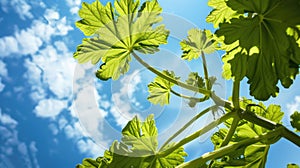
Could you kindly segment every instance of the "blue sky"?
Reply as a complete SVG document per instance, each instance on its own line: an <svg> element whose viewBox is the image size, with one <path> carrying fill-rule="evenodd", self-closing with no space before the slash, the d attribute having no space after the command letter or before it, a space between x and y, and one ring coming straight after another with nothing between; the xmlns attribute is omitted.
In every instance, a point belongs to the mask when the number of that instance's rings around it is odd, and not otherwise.
<svg viewBox="0 0 300 168"><path fill-rule="evenodd" d="M166 107L154 106L147 102L147 84L155 77L136 62L132 60L130 72L118 81L112 81L103 82L96 80L93 73L97 67L88 64L80 65L72 58L72 54L84 36L73 24L78 19L77 12L80 7L81 0L57 0L53 1L33 0L0 0L0 101L0 168L29 167L73 167L85 157L95 157L102 154L112 141L120 138L120 130L135 114L143 118L151 113L155 114L157 124L160 134L159 138L161 142L201 109L205 108L204 105L189 109L186 102L174 97L170 98L173 103ZM161 0L160 3L164 10L165 23L171 31L168 45L161 46L161 52L151 56L142 57L156 67L162 69L168 68L174 70L177 74L182 75L192 70L198 72L199 62L192 62L188 64L180 59L181 52L178 44L181 39L185 38L187 30L194 27L213 29L212 25L206 23L205 18L210 10L205 1L195 0L185 1ZM300 164L300 149L285 140L281 140L271 147L267 167L285 167L286 163L294 162ZM270 99L268 103L280 103L286 114L283 122L289 125L288 117L294 110L300 110L300 93L299 86L300 82L298 78L290 90L282 89L277 99ZM216 89L218 94L226 99L230 94L231 83L221 78L221 65L219 53L210 54L208 59L212 65L211 74L216 75L220 84ZM185 147L190 156L186 159L192 159L212 149L208 134ZM210 115L197 122L179 138L187 135L209 122L214 117ZM243 82L241 94L249 97L247 83ZM108 2L101 0L102 4Z"/></svg>

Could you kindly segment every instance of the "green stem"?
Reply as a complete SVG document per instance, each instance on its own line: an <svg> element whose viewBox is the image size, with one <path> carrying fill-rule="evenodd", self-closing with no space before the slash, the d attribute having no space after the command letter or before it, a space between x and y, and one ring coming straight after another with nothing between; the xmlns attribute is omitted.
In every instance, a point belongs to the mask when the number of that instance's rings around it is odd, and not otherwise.
<svg viewBox="0 0 300 168"><path fill-rule="evenodd" d="M169 138L161 147L159 151L160 151L167 145L175 138L187 128L193 123L197 120L202 116L213 109L214 108L219 107L216 105L209 107L199 113L195 116L187 123L180 129L174 134L170 137Z"/></svg>
<svg viewBox="0 0 300 168"><path fill-rule="evenodd" d="M239 103L239 95L240 85L240 81L238 80L234 80L233 85L232 100L233 104L235 109L239 109L240 108Z"/></svg>
<svg viewBox="0 0 300 168"><path fill-rule="evenodd" d="M208 72L206 59L203 50L201 53L203 63L201 64L203 64L204 76L206 84L206 87L209 91L211 89L210 86L210 84Z"/></svg>
<svg viewBox="0 0 300 168"><path fill-rule="evenodd" d="M202 98L198 98L194 97L181 94L171 89L170 91L172 91L170 92L177 96L185 99L194 100L197 102L202 102L209 99L208 98L207 96L206 96Z"/></svg>
<svg viewBox="0 0 300 168"><path fill-rule="evenodd" d="M300 136L299 136L282 125L269 120L257 115L254 113L250 111L241 111L239 114L240 118L248 121L260 126L269 130L273 130L279 128L279 127L282 128L281 136L285 138L299 147L300 147Z"/></svg>
<svg viewBox="0 0 300 168"><path fill-rule="evenodd" d="M192 134L185 138L180 141L173 146L165 150L158 153L159 158L160 157L164 157L168 155L173 152L173 151L186 144L192 141L202 135L206 133L214 128L218 125L230 118L235 117L233 116L237 114L231 113L227 113L220 118L216 120L215 120L206 126Z"/></svg>
<svg viewBox="0 0 300 168"><path fill-rule="evenodd" d="M207 161L220 158L221 157L236 151L243 147L248 146L255 143L259 142L264 139L270 139L274 137L278 137L281 132L280 128L275 130L268 133L244 140L234 144L225 146L208 153L204 154L199 158L196 159L182 164L178 166L177 167L177 168L192 167L198 167L206 163Z"/></svg>
<svg viewBox="0 0 300 168"><path fill-rule="evenodd" d="M164 79L168 80L168 81L184 88L189 90L203 94L207 96L210 96L211 93L212 92L206 89L201 88L190 85L187 84L173 78L169 76L164 74L151 66L145 62L134 52L132 52L132 54L136 60L149 70L155 74L159 76Z"/></svg>
<svg viewBox="0 0 300 168"><path fill-rule="evenodd" d="M189 90L203 94L208 97L212 98L213 101L218 105L224 107L228 109L232 109L232 106L230 102L219 97L212 91L205 89L197 87L190 85L187 84L170 77L162 73L156 69L152 67L141 59L135 52L131 52L135 59L145 67L152 72L157 75L177 85Z"/></svg>
<svg viewBox="0 0 300 168"><path fill-rule="evenodd" d="M240 119L237 114L235 117L234 115L234 118L229 130L225 138L220 147L226 146L230 141L237 127L240 120Z"/></svg>
<svg viewBox="0 0 300 168"><path fill-rule="evenodd" d="M213 100L216 105L224 107L229 110L232 111L233 111L234 107L233 109L232 103L217 96L214 92L213 90L211 93L211 99Z"/></svg>

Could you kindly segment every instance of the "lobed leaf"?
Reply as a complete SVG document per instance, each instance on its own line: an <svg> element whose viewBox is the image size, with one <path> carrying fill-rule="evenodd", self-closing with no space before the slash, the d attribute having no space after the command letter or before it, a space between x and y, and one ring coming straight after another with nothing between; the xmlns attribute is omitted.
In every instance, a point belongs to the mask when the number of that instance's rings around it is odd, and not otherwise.
<svg viewBox="0 0 300 168"><path fill-rule="evenodd" d="M213 34L208 30L191 29L190 31L189 29L187 40L184 40L180 42L181 48L183 51L183 53L182 58L188 60L196 59L203 53L201 52L208 54L214 52L217 44L214 39L213 36Z"/></svg>
<svg viewBox="0 0 300 168"><path fill-rule="evenodd" d="M232 9L241 15L237 18L230 19L230 23L228 22L220 24L220 29L216 31L218 37L224 36L224 42L227 46L238 42L238 46L230 50L227 50L227 54L225 57L225 64L226 78L230 75L236 80L241 80L246 76L250 85L250 94L259 100L266 100L271 96L275 97L279 91L277 84L279 80L282 85L287 88L293 83L293 80L298 72L298 67L300 63L300 48L296 42L295 37L291 37L292 32L288 30L289 36L287 33L288 28L294 28L300 25L300 14L296 11L300 6L297 0L290 0L282 1L278 0L254 1L229 0L225 3ZM249 16L244 16L245 12L249 12ZM230 67L231 75L228 71Z"/></svg>
<svg viewBox="0 0 300 168"><path fill-rule="evenodd" d="M174 84L169 81L158 76L154 79L154 81L149 84L148 87L149 94L148 99L151 103L155 104L166 105L164 104L169 104L170 95L172 86L174 86ZM175 75L173 71L169 72L167 71L163 71L163 73L173 78L178 79L179 79L179 77L175 77Z"/></svg>
<svg viewBox="0 0 300 168"><path fill-rule="evenodd" d="M169 31L162 25L155 27L153 25L162 21L160 16L162 9L156 0L147 1L143 3L140 9L138 9L140 2L132 0L116 0L113 7L111 3L108 3L104 6L97 0L91 4L83 3L78 15L83 19L76 22L76 25L85 35L93 37L83 39L83 42L77 48L77 50L74 54L74 58L78 60L79 63L84 63L90 61L95 64L102 60L103 63L95 75L102 80L107 80L111 78L114 80L118 79L121 75L127 73L130 67L131 55L134 50L140 52L147 54L151 54L159 51L158 47L162 44L166 44Z"/></svg>
<svg viewBox="0 0 300 168"><path fill-rule="evenodd" d="M248 167L265 167L265 166L270 145L278 140L278 137L273 137L273 138L265 140L261 142L248 146L246 146L225 156L222 158L214 161L213 167L233 167L237 168ZM240 103L240 107L248 110L267 119L271 120L277 123L280 123L285 113L281 112L280 106L274 105L270 105L267 109L262 103L256 104L250 100L245 99ZM243 140L245 140L262 134L268 132L268 130L264 128L247 121L242 120L238 125L234 134L231 140L230 140L229 144L233 144ZM222 128L211 137L211 141L212 141L216 149L219 148L228 132L228 128L230 128L233 120L229 119L225 124L227 128Z"/></svg>
<svg viewBox="0 0 300 168"><path fill-rule="evenodd" d="M153 115L149 115L145 121L146 122L141 122L136 116L126 125L122 131L123 136L121 142L114 141L109 150L106 151L104 157L100 157L96 160L88 159L83 161L82 165L78 165L84 168L88 168L88 166L97 166L101 168L105 168L107 167L112 168L129 167L142 167L157 168L174 167L184 162L184 157L188 155L184 151L183 147L178 148L168 155L164 157L157 156L158 151L157 150L158 145L157 136L158 134ZM169 144L162 150L165 150L173 146L175 144Z"/></svg>
<svg viewBox="0 0 300 168"><path fill-rule="evenodd" d="M292 127L296 129L296 132L300 132L300 113L296 111L296 112L293 113L290 117L291 121L290 122L292 126Z"/></svg>
<svg viewBox="0 0 300 168"><path fill-rule="evenodd" d="M229 20L231 19L239 16L240 14L233 10L229 7L228 8L227 3L226 5L227 0L209 0L208 2L208 6L212 7L213 9L207 17L206 20L208 22L213 23L215 28L217 28L218 27L220 23L227 22L231 21Z"/></svg>

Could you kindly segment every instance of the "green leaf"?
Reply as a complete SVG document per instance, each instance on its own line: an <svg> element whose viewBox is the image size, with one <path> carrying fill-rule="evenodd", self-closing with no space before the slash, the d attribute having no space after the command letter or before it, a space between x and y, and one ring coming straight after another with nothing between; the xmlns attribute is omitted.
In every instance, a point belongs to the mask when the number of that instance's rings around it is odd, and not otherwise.
<svg viewBox="0 0 300 168"><path fill-rule="evenodd" d="M287 168L300 168L300 166L296 164L292 163L290 164L289 165L288 163Z"/></svg>
<svg viewBox="0 0 300 168"><path fill-rule="evenodd" d="M300 63L300 50L294 38L287 34L287 29L290 27L297 27L300 23L300 15L296 9L300 8L300 5L297 0L288 0L284 1L276 0L266 0L262 2L258 1L228 0L227 5L240 14L243 14L238 18L232 18L229 23L220 23L220 29L216 31L217 37L225 36L224 43L228 45L235 43L238 41L239 47L232 50L227 50L227 52L235 52L234 54L225 60L231 65L230 69L232 74L237 80L241 80L245 75L248 79L248 83L250 84L250 94L259 100L266 100L271 96L275 97L279 91L277 84L279 80L282 85L287 88L293 83L293 80L298 72L298 67ZM244 16L246 10L249 12L249 16ZM227 72L229 68L227 64L226 68ZM228 71L226 76L228 77Z"/></svg>
<svg viewBox="0 0 300 168"><path fill-rule="evenodd" d="M231 19L239 16L241 14L239 14L231 9L231 8L227 6L226 2L228 1L226 0L209 0L207 5L213 8L214 8L207 17L206 20L208 22L213 23L215 28L217 28L218 27L220 23L227 22L231 21L229 20Z"/></svg>
<svg viewBox="0 0 300 168"><path fill-rule="evenodd" d="M248 146L246 146L225 156L222 158L214 161L214 167L233 167L238 168L247 167L251 168L252 167L265 167L267 159L267 155L271 144L275 143L279 137L272 137L271 139L267 139L255 144ZM250 111L265 118L280 124L284 114L285 113L281 112L280 106L275 105L271 105L267 108L261 103L256 104L250 100L245 99L240 103L240 107ZM228 144L233 144L268 132L268 130L264 128L247 121L243 120L238 124L238 126L232 138ZM222 128L211 137L211 141L214 143L215 149L219 148L228 132L228 131L231 126L233 119L229 119L225 124L227 128Z"/></svg>
<svg viewBox="0 0 300 168"><path fill-rule="evenodd" d="M293 113L290 117L291 121L290 122L292 126L292 127L296 129L296 132L300 132L300 113L296 111L296 112Z"/></svg>
<svg viewBox="0 0 300 168"><path fill-rule="evenodd" d="M196 59L200 56L202 52L208 54L214 52L217 44L214 39L213 36L213 34L208 30L191 29L190 31L189 29L187 40L184 40L180 42L181 48L183 51L183 53L182 58L188 60Z"/></svg>
<svg viewBox="0 0 300 168"><path fill-rule="evenodd" d="M90 158L85 158L82 162L82 164L77 165L76 168L107 168L107 166L110 162L112 157L108 151L106 151L104 157L99 157L95 160Z"/></svg>
<svg viewBox="0 0 300 168"><path fill-rule="evenodd" d="M109 3L105 6L103 6L99 0L95 0L92 4L89 4L85 2L82 3L82 7L79 11L79 16L83 19L81 20L76 22L75 24L86 36L90 36L95 34L96 31L110 22L114 19L114 15L111 4Z"/></svg>
<svg viewBox="0 0 300 168"><path fill-rule="evenodd" d="M87 158L82 161L82 165L78 165L75 167L80 168L98 168L100 164L100 163L96 161L98 160L94 160L90 158Z"/></svg>
<svg viewBox="0 0 300 168"><path fill-rule="evenodd" d="M146 54L152 54L160 50L158 48L160 44L166 44L169 31L162 25L156 27L152 26L162 21L162 18L159 16L162 10L157 1L158 0L147 1L138 9L140 2L132 0L116 0L113 8L110 2L104 6L97 0L91 4L83 3L82 8L79 10L79 14L82 19L76 23L76 26L83 31L85 35L89 36L93 35L92 37L83 39L83 42L77 48L77 50L74 54L74 58L78 60L79 63L84 63L90 61L95 64L102 60L103 63L95 74L99 79L106 80L111 78L114 80L118 79L122 75L129 71L129 63L131 60L131 52L136 51Z"/></svg>
<svg viewBox="0 0 300 168"><path fill-rule="evenodd" d="M154 79L155 80L148 85L149 94L148 99L151 103L155 104L166 105L164 104L169 104L170 94L172 86L174 86L174 84L165 79L162 78L158 76ZM179 79L179 77L175 77L175 75L173 71L169 72L167 71L163 71L162 73L176 79Z"/></svg>
<svg viewBox="0 0 300 168"><path fill-rule="evenodd" d="M155 123L153 113L146 118L145 122L141 122L136 116L126 125L122 131L123 136L121 142L115 141L113 143L109 150L105 152L105 156L101 160L107 160L104 165L110 168L115 168L126 167L124 168L137 167L162 168L169 167L174 167L184 162L184 157L188 155L184 151L183 147L178 148L168 155L163 157L156 155L158 153L157 149L158 145L157 137L158 133ZM172 147L175 144L170 144L161 150L165 150Z"/></svg>
<svg viewBox="0 0 300 168"><path fill-rule="evenodd" d="M199 76L197 72L192 72L188 75L188 79L186 81L187 84L197 87L201 88L205 88L205 83L203 78Z"/></svg>

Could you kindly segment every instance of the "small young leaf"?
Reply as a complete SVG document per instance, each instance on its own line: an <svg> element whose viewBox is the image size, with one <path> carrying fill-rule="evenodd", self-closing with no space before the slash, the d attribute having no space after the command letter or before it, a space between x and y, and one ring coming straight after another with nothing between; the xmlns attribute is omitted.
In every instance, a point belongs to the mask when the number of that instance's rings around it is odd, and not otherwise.
<svg viewBox="0 0 300 168"><path fill-rule="evenodd" d="M296 112L293 113L290 117L291 121L290 121L293 128L295 128L297 132L300 132L300 113L296 111Z"/></svg>
<svg viewBox="0 0 300 168"><path fill-rule="evenodd" d="M162 78L158 76L154 79L155 80L148 85L148 89L150 94L148 97L148 99L151 103L155 104L166 105L164 104L169 104L170 95L171 89L174 84L165 79ZM163 71L163 73L175 79L180 79L177 77L175 77L175 75L173 71L169 72L167 71Z"/></svg>
<svg viewBox="0 0 300 168"><path fill-rule="evenodd" d="M197 72L191 72L189 75L187 80L186 81L187 84L197 87L202 88L206 87L205 86L204 80L203 78L199 76Z"/></svg>
<svg viewBox="0 0 300 168"><path fill-rule="evenodd" d="M183 53L182 58L188 60L196 59L200 56L202 52L206 54L208 54L214 52L217 44L214 39L213 36L213 34L208 30L191 29L190 31L189 29L187 40L184 40L180 42L181 48L183 51Z"/></svg>

